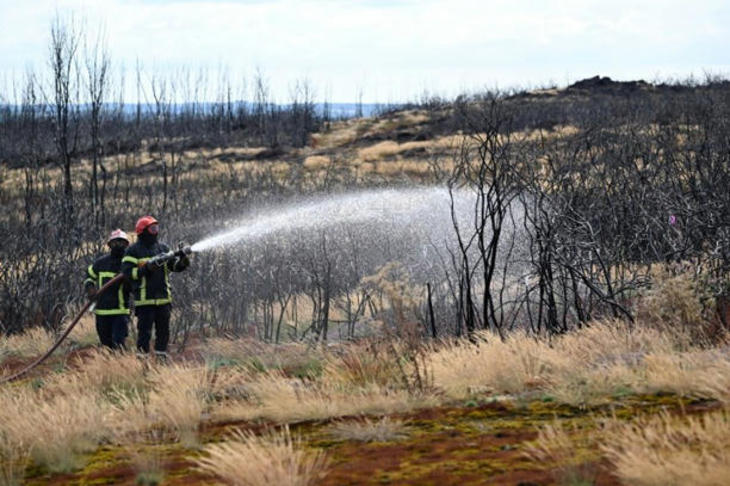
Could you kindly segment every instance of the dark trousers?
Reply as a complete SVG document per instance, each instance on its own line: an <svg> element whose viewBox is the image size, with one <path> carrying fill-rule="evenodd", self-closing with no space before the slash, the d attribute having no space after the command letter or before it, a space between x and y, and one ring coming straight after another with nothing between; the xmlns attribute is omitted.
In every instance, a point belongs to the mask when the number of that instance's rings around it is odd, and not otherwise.
<svg viewBox="0 0 730 486"><path fill-rule="evenodd" d="M138 350L145 353L149 352L150 342L153 324L155 329L155 343L154 347L155 351L166 352L169 339L169 327L171 311L171 304L158 306L154 305L136 307L135 312L137 319L137 325L138 333L137 346Z"/></svg>
<svg viewBox="0 0 730 486"><path fill-rule="evenodd" d="M107 315L109 316L96 315L96 328L101 344L112 349L125 349L125 340L128 334L128 315Z"/></svg>

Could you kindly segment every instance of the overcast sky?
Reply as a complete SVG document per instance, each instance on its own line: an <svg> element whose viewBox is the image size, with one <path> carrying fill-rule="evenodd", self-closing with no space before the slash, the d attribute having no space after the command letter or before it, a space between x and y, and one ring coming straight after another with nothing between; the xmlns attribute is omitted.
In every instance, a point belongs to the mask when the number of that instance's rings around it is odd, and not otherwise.
<svg viewBox="0 0 730 486"><path fill-rule="evenodd" d="M32 67L35 71L47 68L49 28L55 13L85 21L87 32L104 25L115 68L125 65L129 75L138 58L146 73L179 72L182 66L216 72L223 67L235 77L250 76L258 67L269 80L278 101L285 101L294 80L309 78L321 99L325 94L333 101L354 101L360 89L366 102L391 102L413 100L423 91L449 96L486 87L531 87L554 83L561 86L598 73L618 79L663 79L730 73L730 1L576 0L557 1L499 0L351 0L94 0L0 0L0 84Z"/></svg>

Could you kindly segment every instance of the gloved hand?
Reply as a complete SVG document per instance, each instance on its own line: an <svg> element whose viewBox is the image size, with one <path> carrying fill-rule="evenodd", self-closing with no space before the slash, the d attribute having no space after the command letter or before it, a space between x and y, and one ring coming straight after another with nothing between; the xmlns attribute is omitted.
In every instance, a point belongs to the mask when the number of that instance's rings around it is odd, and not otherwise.
<svg viewBox="0 0 730 486"><path fill-rule="evenodd" d="M87 294L87 298L90 300L92 300L96 297L97 293L97 290L93 287L88 287L86 290Z"/></svg>
<svg viewBox="0 0 730 486"><path fill-rule="evenodd" d="M148 272L153 272L159 269L161 267L157 264L149 261L139 262L138 266L141 270L145 270Z"/></svg>
<svg viewBox="0 0 730 486"><path fill-rule="evenodd" d="M188 268L190 264L190 260L187 255L182 257L176 260L174 268L179 271Z"/></svg>

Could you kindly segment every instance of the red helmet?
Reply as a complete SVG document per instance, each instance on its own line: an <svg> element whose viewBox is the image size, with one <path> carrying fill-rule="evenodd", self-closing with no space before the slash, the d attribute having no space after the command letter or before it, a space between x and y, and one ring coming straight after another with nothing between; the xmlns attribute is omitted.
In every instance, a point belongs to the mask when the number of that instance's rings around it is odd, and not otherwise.
<svg viewBox="0 0 730 486"><path fill-rule="evenodd" d="M107 244L114 240L118 239L126 241L128 245L130 241L130 240L128 236L124 231L120 229L115 229L117 230L112 231L109 236L107 240Z"/></svg>
<svg viewBox="0 0 730 486"><path fill-rule="evenodd" d="M158 221L154 217L147 215L149 216L144 216L140 218L137 222L135 226L135 231L137 235L142 234L147 227L153 224L158 224Z"/></svg>

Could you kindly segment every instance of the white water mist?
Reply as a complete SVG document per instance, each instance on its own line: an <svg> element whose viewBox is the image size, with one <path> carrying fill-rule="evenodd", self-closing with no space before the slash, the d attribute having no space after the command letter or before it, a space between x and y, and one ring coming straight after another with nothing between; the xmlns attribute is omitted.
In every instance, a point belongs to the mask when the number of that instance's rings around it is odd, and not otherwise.
<svg viewBox="0 0 730 486"><path fill-rule="evenodd" d="M191 246L194 252L200 252L216 248L254 241L279 232L325 228L342 224L355 224L385 222L399 222L406 225L415 220L430 222L436 226L449 225L451 216L449 191L444 188L432 187L428 188L386 189L364 191L307 200L257 214L252 214L249 219L233 229L207 238ZM468 204L468 199L463 195L457 197L457 205Z"/></svg>

